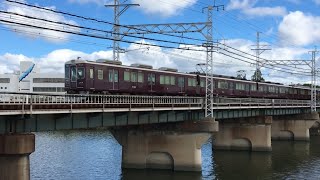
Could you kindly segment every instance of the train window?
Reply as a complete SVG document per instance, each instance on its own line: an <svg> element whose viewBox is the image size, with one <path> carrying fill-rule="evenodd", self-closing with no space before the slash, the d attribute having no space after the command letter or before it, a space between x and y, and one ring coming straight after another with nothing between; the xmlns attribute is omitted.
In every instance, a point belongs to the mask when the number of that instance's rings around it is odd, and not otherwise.
<svg viewBox="0 0 320 180"><path fill-rule="evenodd" d="M188 86L190 86L195 87L196 85L196 79L190 78L188 78Z"/></svg>
<svg viewBox="0 0 320 180"><path fill-rule="evenodd" d="M77 77L76 71L76 67L74 66L72 66L71 69L71 81L76 81Z"/></svg>
<svg viewBox="0 0 320 180"><path fill-rule="evenodd" d="M90 78L91 79L95 78L94 77L94 70L92 68L89 70Z"/></svg>
<svg viewBox="0 0 320 180"><path fill-rule="evenodd" d="M279 90L281 94L282 94L286 93L286 89L284 88L280 88Z"/></svg>
<svg viewBox="0 0 320 180"><path fill-rule="evenodd" d="M200 80L200 85L201 87L205 87L205 80Z"/></svg>
<svg viewBox="0 0 320 180"><path fill-rule="evenodd" d="M185 81L184 83L184 77L179 77L178 80L178 86L180 87L184 87L185 83L184 85Z"/></svg>
<svg viewBox="0 0 320 180"><path fill-rule="evenodd" d="M250 91L256 91L257 87L257 86L258 85L254 84L249 85L251 86Z"/></svg>
<svg viewBox="0 0 320 180"><path fill-rule="evenodd" d="M68 79L70 78L70 67L69 66L65 66L65 78Z"/></svg>
<svg viewBox="0 0 320 180"><path fill-rule="evenodd" d="M130 83L130 72L126 71L124 71L124 81L129 81Z"/></svg>
<svg viewBox="0 0 320 180"><path fill-rule="evenodd" d="M131 82L137 82L137 73L135 72L131 72Z"/></svg>
<svg viewBox="0 0 320 180"><path fill-rule="evenodd" d="M165 79L164 75L160 75L160 84L165 84Z"/></svg>
<svg viewBox="0 0 320 180"><path fill-rule="evenodd" d="M236 83L236 90L245 90L245 84L241 83Z"/></svg>
<svg viewBox="0 0 320 180"><path fill-rule="evenodd" d="M293 89L293 94L298 94L298 93L297 89Z"/></svg>
<svg viewBox="0 0 320 180"><path fill-rule="evenodd" d="M259 91L262 92L264 91L264 87L260 85L259 87Z"/></svg>
<svg viewBox="0 0 320 180"><path fill-rule="evenodd" d="M245 90L248 91L250 91L250 85L248 84L245 85Z"/></svg>
<svg viewBox="0 0 320 180"><path fill-rule="evenodd" d="M170 85L170 76L165 76L165 84Z"/></svg>
<svg viewBox="0 0 320 180"><path fill-rule="evenodd" d="M119 78L118 74L118 70L114 70L114 82L118 82L118 78Z"/></svg>
<svg viewBox="0 0 320 180"><path fill-rule="evenodd" d="M152 85L150 84L155 85L155 75L153 74L148 74L148 79L149 85Z"/></svg>
<svg viewBox="0 0 320 180"><path fill-rule="evenodd" d="M99 80L103 80L103 70L98 70L98 78Z"/></svg>
<svg viewBox="0 0 320 180"><path fill-rule="evenodd" d="M275 91L275 87L273 86L269 86L268 89L269 92L274 93Z"/></svg>
<svg viewBox="0 0 320 180"><path fill-rule="evenodd" d="M118 82L118 70L112 70L114 69L110 70L109 71L109 82Z"/></svg>
<svg viewBox="0 0 320 180"><path fill-rule="evenodd" d="M221 89L228 89L228 82L219 81L218 84L218 88ZM231 82L230 85L231 87Z"/></svg>
<svg viewBox="0 0 320 180"><path fill-rule="evenodd" d="M170 81L171 85L175 85L175 77L173 76L171 76L171 80Z"/></svg>
<svg viewBox="0 0 320 180"><path fill-rule="evenodd" d="M138 75L138 82L143 83L144 81L143 73L139 72Z"/></svg>
<svg viewBox="0 0 320 180"><path fill-rule="evenodd" d="M82 67L78 67L77 70L77 78L79 79L83 79L84 77L84 68Z"/></svg>

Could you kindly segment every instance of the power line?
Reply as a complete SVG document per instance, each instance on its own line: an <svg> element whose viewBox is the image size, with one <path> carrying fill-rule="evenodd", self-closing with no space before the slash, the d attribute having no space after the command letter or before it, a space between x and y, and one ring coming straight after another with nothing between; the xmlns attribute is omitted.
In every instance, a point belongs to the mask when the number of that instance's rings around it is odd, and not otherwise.
<svg viewBox="0 0 320 180"><path fill-rule="evenodd" d="M46 19L29 16L20 14L17 13L4 11L0 10L0 13L10 14L27 18L34 20L39 20L43 21L57 24L62 25L66 25L72 27L84 29L89 30L111 34L123 35L124 36L136 38L148 40L162 42L176 44L190 46L194 46L203 47L200 45L193 44L187 43L183 43L175 41L164 40L152 38L150 38L138 36L128 34L118 33L114 33L113 31L109 31L98 29L82 26L75 25L67 23L55 21L48 20Z"/></svg>

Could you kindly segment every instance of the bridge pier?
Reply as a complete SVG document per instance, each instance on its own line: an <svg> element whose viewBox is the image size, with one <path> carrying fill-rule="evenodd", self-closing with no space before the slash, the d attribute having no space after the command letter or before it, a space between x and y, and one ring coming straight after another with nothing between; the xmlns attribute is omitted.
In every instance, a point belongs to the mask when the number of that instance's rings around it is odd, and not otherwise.
<svg viewBox="0 0 320 180"><path fill-rule="evenodd" d="M273 117L272 130L272 140L293 140L298 141L296 140L309 141L310 139L310 135L309 130L319 119L319 114L317 113L310 113L308 114L301 114L291 115L275 116Z"/></svg>
<svg viewBox="0 0 320 180"><path fill-rule="evenodd" d="M191 122L176 123L152 125L137 126L133 127L122 127L111 130L112 133L117 140L122 146L122 168L126 168L143 169L147 168L156 169L171 169L177 171L201 171L201 146L210 138L212 133L217 131L217 122L213 121L197 121L197 123Z"/></svg>
<svg viewBox="0 0 320 180"><path fill-rule="evenodd" d="M214 135L213 142L213 149L218 150L237 150L260 151L272 151L271 142L271 130L272 116L259 116L257 117L253 117L233 119L229 119L219 120L219 132Z"/></svg>
<svg viewBox="0 0 320 180"><path fill-rule="evenodd" d="M35 134L4 134L0 136L0 179L7 180L30 180L30 168L29 155L35 151Z"/></svg>

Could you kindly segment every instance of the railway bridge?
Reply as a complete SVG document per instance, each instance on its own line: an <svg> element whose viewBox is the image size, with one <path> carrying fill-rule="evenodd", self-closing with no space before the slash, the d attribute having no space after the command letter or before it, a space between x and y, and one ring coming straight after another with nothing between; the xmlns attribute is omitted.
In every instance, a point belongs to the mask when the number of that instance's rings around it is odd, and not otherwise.
<svg viewBox="0 0 320 180"><path fill-rule="evenodd" d="M214 118L204 118L204 97L173 96L144 96L122 95L65 95L21 93L0 93L0 179L29 179L29 155L35 151L35 136L31 132L83 129L105 128L111 131L113 135L122 146L122 168L150 168L169 169L189 171L201 171L201 145L207 141L213 134L213 149L233 150L272 151L271 139L309 140L309 128L319 126L319 116L317 112L311 112L309 100L269 99L235 98L215 97L214 102Z"/></svg>

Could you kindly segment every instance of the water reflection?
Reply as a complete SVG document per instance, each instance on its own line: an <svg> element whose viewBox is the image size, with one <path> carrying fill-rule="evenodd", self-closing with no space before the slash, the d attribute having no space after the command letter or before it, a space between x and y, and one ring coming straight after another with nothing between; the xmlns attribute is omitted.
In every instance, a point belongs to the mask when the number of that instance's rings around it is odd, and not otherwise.
<svg viewBox="0 0 320 180"><path fill-rule="evenodd" d="M216 151L212 152L211 140L202 147L202 172L198 173L149 170L121 170L121 147L108 131L72 131L70 132L56 132L36 133L36 152L30 156L31 162L31 179L56 179L61 180L86 179L131 180L160 180L164 179L173 180L194 180L207 179L205 180L218 179L226 180L233 179L320 179L320 137L313 137L311 142L299 142L273 141L272 144L273 151L265 153L261 152L257 153L244 152Z"/></svg>

